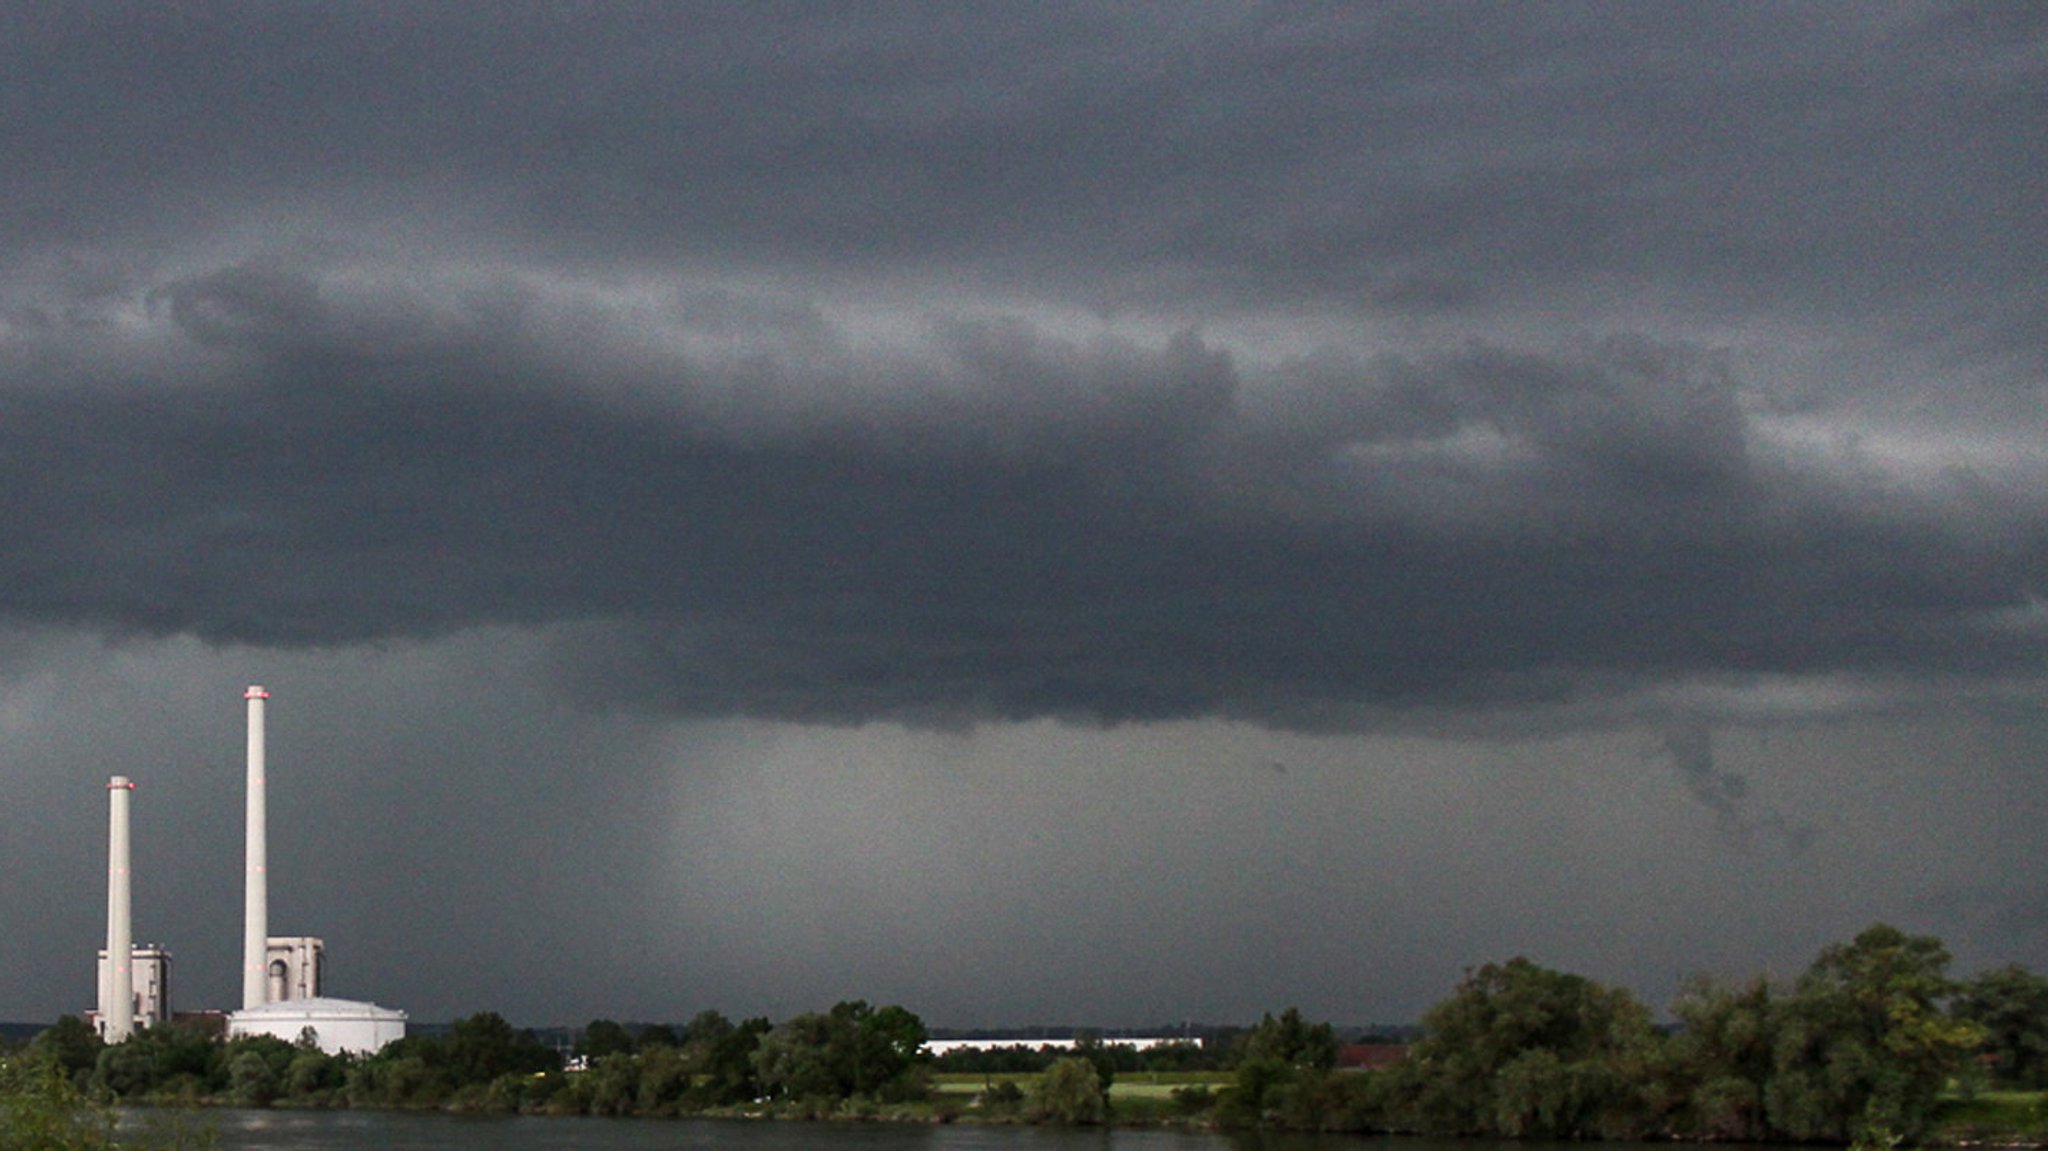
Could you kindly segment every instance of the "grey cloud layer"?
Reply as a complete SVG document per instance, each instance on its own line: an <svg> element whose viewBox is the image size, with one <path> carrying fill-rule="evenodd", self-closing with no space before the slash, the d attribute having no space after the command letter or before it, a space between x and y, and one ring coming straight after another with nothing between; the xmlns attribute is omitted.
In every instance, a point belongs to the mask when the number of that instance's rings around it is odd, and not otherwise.
<svg viewBox="0 0 2048 1151"><path fill-rule="evenodd" d="M87 238L175 218L231 231L248 209L434 208L466 219L465 203L561 255L718 254L755 263L858 268L997 266L1060 286L1158 306L1198 292L1264 304L1279 293L1355 301L1362 288L1426 302L1432 292L1550 291L1559 275L1669 276L1699 292L1829 294L1859 309L1930 277L2032 271L2040 211L2028 173L2040 170L2040 16L2011 5L1845 13L1802 7L1729 13L1506 6L1124 10L1045 5L1029 18L1006 6L908 7L864 14L663 5L505 11L491 19L362 4L341 10L222 6L199 13L107 13L43 6L11 16L6 147L18 235Z"/></svg>
<svg viewBox="0 0 2048 1151"><path fill-rule="evenodd" d="M339 642L506 622L586 622L587 675L684 710L838 718L942 712L1135 718L1227 712L1286 722L1290 710L1456 693L1482 697L1568 691L1579 677L2010 669L2034 658L2036 637L1990 628L1991 613L2024 605L2045 544L2037 499L1958 475L1924 490L1860 489L1757 448L1729 372L1688 350L1621 340L1551 357L1492 349L1285 370L1317 377L1298 413L1247 415L1234 357L1189 335L1153 347L1115 339L1069 343L1014 321L947 321L876 353L797 313L807 354L779 353L773 325L743 324L730 363L557 313L503 288L447 325L376 300L337 303L317 275L240 266L152 290L140 308L167 351L213 364L199 380L159 385L45 377L4 397L9 608L24 617L263 644ZM30 347L78 338L61 324Z"/></svg>
<svg viewBox="0 0 2048 1151"><path fill-rule="evenodd" d="M6 34L0 378L0 610L20 619L264 644L325 644L514 623L557 627L562 672L587 691L667 710L809 718L1237 715L1285 725L1357 722L1361 708L1557 703L1700 679L1827 675L1997 677L2038 663L2042 632L2025 625L2048 555L2041 442L2043 22L2024 8L1704 10L1387 5L1366 9L892 7L859 21L819 8L504 9L485 21L408 8L232 8L124 16L46 6L9 15Z"/></svg>

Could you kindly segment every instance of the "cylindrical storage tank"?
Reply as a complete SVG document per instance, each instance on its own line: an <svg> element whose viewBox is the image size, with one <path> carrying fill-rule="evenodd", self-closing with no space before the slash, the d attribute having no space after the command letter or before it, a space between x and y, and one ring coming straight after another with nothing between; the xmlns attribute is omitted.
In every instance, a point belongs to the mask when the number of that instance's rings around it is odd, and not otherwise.
<svg viewBox="0 0 2048 1151"><path fill-rule="evenodd" d="M365 1002L319 997L278 1002L229 1014L227 1035L270 1035L294 1044L307 1037L328 1054L346 1052L369 1054L404 1036L407 1017L404 1012Z"/></svg>

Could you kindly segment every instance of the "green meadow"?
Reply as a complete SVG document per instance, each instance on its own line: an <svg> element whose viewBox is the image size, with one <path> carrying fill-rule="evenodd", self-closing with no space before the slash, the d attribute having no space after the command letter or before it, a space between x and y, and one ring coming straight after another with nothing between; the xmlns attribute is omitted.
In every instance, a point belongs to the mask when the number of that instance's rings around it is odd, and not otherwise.
<svg viewBox="0 0 2048 1151"><path fill-rule="evenodd" d="M1946 1145L2039 1146L2048 1145L2048 1092L1989 1090L1944 1100L1935 1117L1933 1137L1928 1142Z"/></svg>

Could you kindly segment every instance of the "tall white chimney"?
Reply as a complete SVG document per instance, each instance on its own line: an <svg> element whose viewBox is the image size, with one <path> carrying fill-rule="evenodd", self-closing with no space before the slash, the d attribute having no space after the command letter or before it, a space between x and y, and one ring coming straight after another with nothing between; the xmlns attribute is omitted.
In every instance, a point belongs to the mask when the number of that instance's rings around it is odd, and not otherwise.
<svg viewBox="0 0 2048 1151"><path fill-rule="evenodd" d="M257 1008L268 1002L267 889L266 859L267 851L265 783L265 702L270 695L262 686L252 685L244 692L247 703L247 759L245 925L243 955L243 1009Z"/></svg>
<svg viewBox="0 0 2048 1151"><path fill-rule="evenodd" d="M130 800L134 785L126 776L113 776L109 783L109 842L106 975L101 990L100 1015L103 1037L108 1044L128 1040L134 1029L133 954L131 907Z"/></svg>

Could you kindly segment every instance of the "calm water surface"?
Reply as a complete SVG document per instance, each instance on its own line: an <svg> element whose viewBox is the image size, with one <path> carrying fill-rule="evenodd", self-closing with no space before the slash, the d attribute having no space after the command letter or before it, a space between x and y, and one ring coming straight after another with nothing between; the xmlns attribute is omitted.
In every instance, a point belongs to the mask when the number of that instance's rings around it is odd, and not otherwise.
<svg viewBox="0 0 2048 1151"><path fill-rule="evenodd" d="M530 1117L480 1117L378 1112L209 1111L187 1118L186 1123L217 1132L219 1151L568 1151L1244 1151L1244 1146L1222 1136L1196 1133L1059 1128L818 1123L784 1121L640 1120ZM1358 1140L1315 1140L1290 1145L1287 1151L1357 1151Z"/></svg>
<svg viewBox="0 0 2048 1151"><path fill-rule="evenodd" d="M219 1151L837 1151L1584 1151L1585 1144L1505 1143L1360 1136L1228 1135L1171 1131L945 1125L860 1124L717 1120L634 1120L524 1117L479 1117L379 1112L207 1111L182 1120L217 1132ZM1599 1151L1671 1151L1668 1144L1603 1143ZM1724 1144L1716 1151L1762 1151Z"/></svg>

